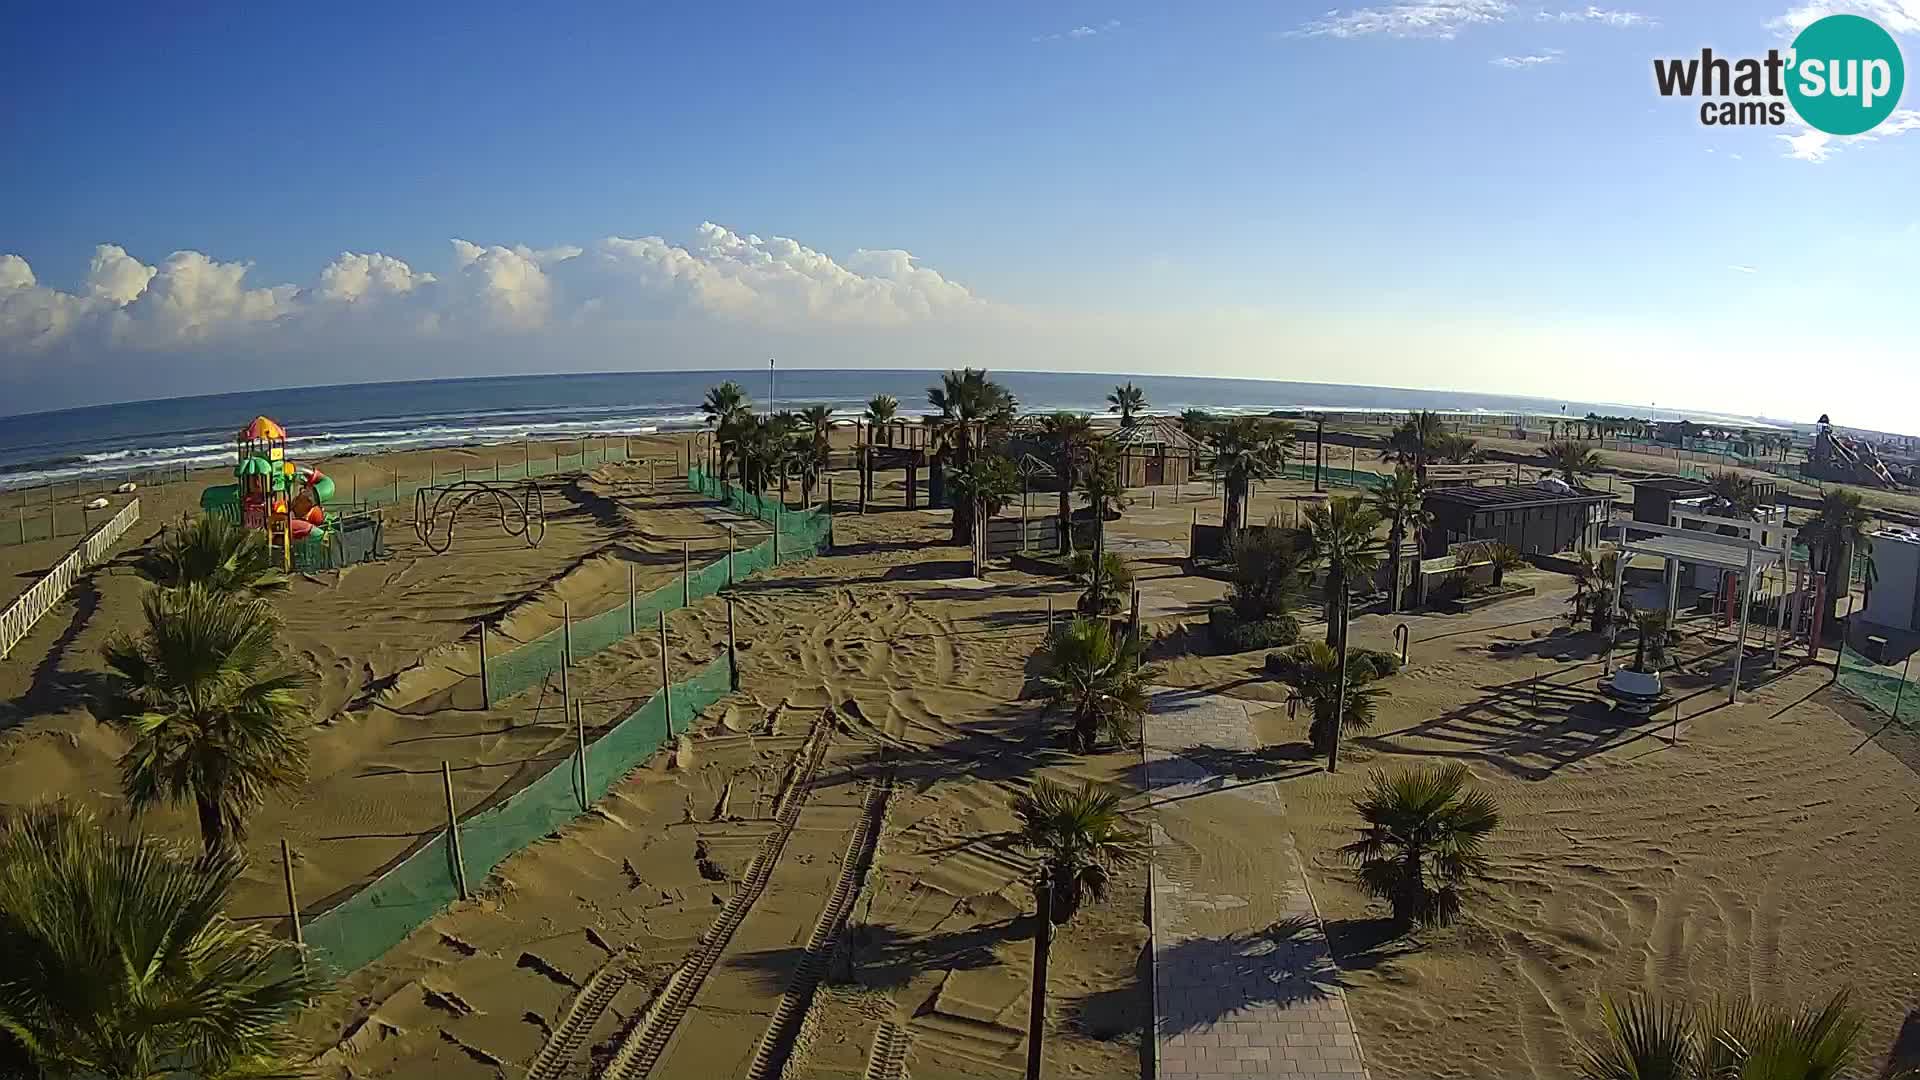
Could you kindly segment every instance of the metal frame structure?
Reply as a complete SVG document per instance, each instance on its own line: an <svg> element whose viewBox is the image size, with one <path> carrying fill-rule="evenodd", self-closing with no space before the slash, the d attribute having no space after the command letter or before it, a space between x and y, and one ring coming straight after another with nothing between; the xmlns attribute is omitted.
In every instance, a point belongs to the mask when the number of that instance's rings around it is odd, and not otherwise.
<svg viewBox="0 0 1920 1080"><path fill-rule="evenodd" d="M1635 555L1651 555L1663 558L1669 626L1676 613L1680 562L1702 563L1741 573L1739 623L1728 702L1736 702L1746 644L1751 600L1760 574L1777 563L1784 568L1789 562L1794 531L1782 524L1713 516L1687 512L1684 518L1718 526L1729 526L1748 532L1778 529L1780 537L1778 545L1763 545L1748 536L1630 521L1617 522L1618 535L1613 600L1613 624L1618 625L1626 564ZM1777 604L1779 625L1774 645L1773 664L1778 665L1784 637L1786 604ZM1603 675L1611 669L1611 649L1603 661ZM1629 537L1629 531L1652 534L1636 540Z"/></svg>
<svg viewBox="0 0 1920 1080"><path fill-rule="evenodd" d="M544 488L534 481L506 482L465 480L449 485L425 485L416 490L413 523L417 536L427 548L436 554L442 554L451 549L455 525L463 509L476 498L491 497L502 530L507 536L523 536L528 547L539 547L547 529L547 518L544 506ZM435 543L434 532L444 510L446 517L446 535L444 541Z"/></svg>

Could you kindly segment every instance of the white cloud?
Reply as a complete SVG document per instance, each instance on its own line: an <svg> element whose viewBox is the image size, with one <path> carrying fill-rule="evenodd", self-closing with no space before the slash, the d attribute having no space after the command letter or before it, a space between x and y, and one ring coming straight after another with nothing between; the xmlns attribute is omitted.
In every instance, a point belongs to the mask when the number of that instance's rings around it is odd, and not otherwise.
<svg viewBox="0 0 1920 1080"><path fill-rule="evenodd" d="M1853 136L1836 136L1808 127L1795 114L1794 122L1800 125L1796 131L1776 136L1786 144L1788 157L1814 163L1824 162L1843 149L1894 137L1920 129L1920 109L1896 109L1887 119L1870 131Z"/></svg>
<svg viewBox="0 0 1920 1080"><path fill-rule="evenodd" d="M657 237L608 237L590 246L485 245L455 238L447 272L433 274L387 254L345 252L327 264L312 285L249 286L250 263L218 261L194 251L176 252L157 266L147 266L116 245L99 246L82 289L70 293L40 283L25 257L0 254L0 360L67 342L100 348L159 349L208 342L282 326L289 339L337 340L327 334L347 329L397 340L540 330L545 327L684 317L787 330L854 326L897 327L986 306L967 289L898 249L856 250L842 261L788 238L743 234L704 222L685 245Z"/></svg>
<svg viewBox="0 0 1920 1080"><path fill-rule="evenodd" d="M1333 10L1288 32L1286 36L1352 38L1382 34L1397 37L1422 37L1452 39L1465 26L1501 22L1513 13L1512 5L1501 0L1427 0L1369 8Z"/></svg>
<svg viewBox="0 0 1920 1080"><path fill-rule="evenodd" d="M1738 264L1729 264L1727 268L1732 271L1744 274L1754 274L1758 272L1756 267L1748 265Z"/></svg>
<svg viewBox="0 0 1920 1080"><path fill-rule="evenodd" d="M1920 35L1920 0L1811 0L1771 21L1769 27L1790 38L1811 23L1832 14L1848 13L1861 15L1873 20L1893 34Z"/></svg>
<svg viewBox="0 0 1920 1080"><path fill-rule="evenodd" d="M1082 24L1065 31L1032 36L1030 40L1034 43L1040 43L1067 40L1078 40L1095 37L1118 29L1121 25L1120 20L1109 20L1097 25Z"/></svg>
<svg viewBox="0 0 1920 1080"><path fill-rule="evenodd" d="M1592 24L1624 29L1659 26L1658 20L1645 14L1626 10L1606 9L1590 5L1585 8L1555 12L1541 11L1536 14L1536 21L1569 24Z"/></svg>
<svg viewBox="0 0 1920 1080"><path fill-rule="evenodd" d="M1496 66L1512 69L1521 69L1557 63L1561 61L1563 54L1562 50L1554 49L1547 49L1537 54L1513 55L1497 57L1489 62Z"/></svg>

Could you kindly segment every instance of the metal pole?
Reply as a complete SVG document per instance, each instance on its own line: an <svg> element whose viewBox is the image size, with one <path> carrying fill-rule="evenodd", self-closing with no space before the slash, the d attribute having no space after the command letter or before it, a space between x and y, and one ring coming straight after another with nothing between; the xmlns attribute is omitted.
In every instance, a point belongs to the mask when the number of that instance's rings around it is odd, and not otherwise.
<svg viewBox="0 0 1920 1080"><path fill-rule="evenodd" d="M726 598L728 643L727 648L730 690L739 691L740 677L737 656L737 645L735 633L735 609L734 598L730 595Z"/></svg>
<svg viewBox="0 0 1920 1080"><path fill-rule="evenodd" d="M1912 660L1913 653L1909 652L1902 669L1901 682L1896 692L1896 698L1892 712L1892 719L1897 720L1899 715L1898 711L1904 694L1904 690Z"/></svg>
<svg viewBox="0 0 1920 1080"><path fill-rule="evenodd" d="M1732 680L1729 691L1729 704L1736 702L1746 639L1749 609L1752 591L1753 562L1754 552L1749 548L1746 557L1745 570L1740 580L1741 597L1740 610L1740 622L1733 665Z"/></svg>
<svg viewBox="0 0 1920 1080"><path fill-rule="evenodd" d="M490 681L487 642L487 630L485 621L478 622L480 679L484 705L488 707L492 705L490 690Z"/></svg>
<svg viewBox="0 0 1920 1080"><path fill-rule="evenodd" d="M658 624L660 655L660 664L663 702L667 733L672 735L673 709L668 652L667 631L665 611L658 613Z"/></svg>
<svg viewBox="0 0 1920 1080"><path fill-rule="evenodd" d="M470 899L459 832L456 807L451 779L450 763L443 759L443 782L447 808L449 844L454 865L456 883L461 901Z"/></svg>
<svg viewBox="0 0 1920 1080"><path fill-rule="evenodd" d="M563 597L562 602L563 624L563 670L573 664L573 658L571 636L570 604Z"/></svg>
<svg viewBox="0 0 1920 1080"><path fill-rule="evenodd" d="M630 635L637 633L636 592L635 587L635 567L630 563L628 569L627 608Z"/></svg>
<svg viewBox="0 0 1920 1080"><path fill-rule="evenodd" d="M1052 886L1048 871L1044 866L1038 880L1036 922L1032 976L1026 1080L1041 1080L1042 1048L1045 1020L1045 995L1052 929Z"/></svg>
<svg viewBox="0 0 1920 1080"><path fill-rule="evenodd" d="M292 939L297 947L304 949L304 939L289 846L284 836L280 842L284 874L285 888L291 925Z"/></svg>
<svg viewBox="0 0 1920 1080"><path fill-rule="evenodd" d="M689 542L683 540L682 580L683 588L683 607L689 607L691 602L690 589L690 547Z"/></svg>
<svg viewBox="0 0 1920 1080"><path fill-rule="evenodd" d="M735 562L736 540L733 525L727 525L728 547L727 565L728 585L732 587L735 583Z"/></svg>

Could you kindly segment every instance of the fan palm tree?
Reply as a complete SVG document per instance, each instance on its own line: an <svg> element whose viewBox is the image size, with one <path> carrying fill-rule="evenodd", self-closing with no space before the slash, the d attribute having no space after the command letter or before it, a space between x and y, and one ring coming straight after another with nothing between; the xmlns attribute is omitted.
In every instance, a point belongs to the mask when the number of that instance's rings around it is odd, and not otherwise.
<svg viewBox="0 0 1920 1080"><path fill-rule="evenodd" d="M1137 415L1144 411L1148 404L1143 390L1129 382L1117 387L1107 398L1109 404L1108 413L1119 413L1122 428L1129 428L1135 425Z"/></svg>
<svg viewBox="0 0 1920 1080"><path fill-rule="evenodd" d="M1395 919L1404 925L1433 925L1450 920L1459 910L1462 891L1472 879L1485 876L1490 865L1481 845L1499 824L1499 809L1490 797L1469 787L1471 777L1465 765L1454 763L1371 775L1368 791L1353 804L1365 823L1359 839L1340 850L1348 862L1358 867L1361 885L1369 894L1391 903Z"/></svg>
<svg viewBox="0 0 1920 1080"><path fill-rule="evenodd" d="M963 468L970 462L977 447L1003 437L1014 419L1017 403L1012 393L990 378L987 370L967 368L959 372L949 371L943 374L941 385L928 389L928 402L938 413L926 419L937 447L935 470L941 470L947 463ZM972 507L961 504L953 507L953 543L969 543L972 538Z"/></svg>
<svg viewBox="0 0 1920 1080"><path fill-rule="evenodd" d="M1278 677L1295 691L1311 710L1309 741L1316 752L1332 756L1338 739L1369 728L1376 714L1379 701L1386 696L1385 690L1367 685L1373 676L1371 670L1349 670L1343 690L1340 653L1322 642L1311 642L1275 656L1280 659ZM1336 730L1335 717L1340 717Z"/></svg>
<svg viewBox="0 0 1920 1080"><path fill-rule="evenodd" d="M1094 535L1093 583L1089 595L1097 599L1103 596L1102 579L1105 562L1104 534L1107 519L1125 508L1128 502L1121 479L1121 461L1119 445L1111 441L1102 440L1094 444L1085 458L1085 469L1082 479L1083 495L1093 519Z"/></svg>
<svg viewBox="0 0 1920 1080"><path fill-rule="evenodd" d="M982 521L991 519L1003 509L1012 495L1020 491L1020 476L1013 462L998 453L982 453L976 455L969 463L955 470L951 477L954 501L967 503L983 515Z"/></svg>
<svg viewBox="0 0 1920 1080"><path fill-rule="evenodd" d="M204 515L169 528L136 563L137 573L165 589L178 589L197 584L211 592L260 594L286 588L288 582L265 532L218 515Z"/></svg>
<svg viewBox="0 0 1920 1080"><path fill-rule="evenodd" d="M1297 546L1294 531L1281 528L1276 520L1270 520L1266 528L1242 530L1234 535L1228 549L1232 565L1232 596L1235 608L1244 619L1266 619L1288 614L1296 604L1302 591L1306 555Z"/></svg>
<svg viewBox="0 0 1920 1080"><path fill-rule="evenodd" d="M1348 613L1346 599L1353 585L1369 580L1378 565L1380 556L1374 545L1374 537L1382 520L1379 512L1365 504L1360 496L1335 496L1309 509L1307 515L1308 556L1310 561L1325 572L1324 597L1327 616L1327 645L1344 650L1347 634Z"/></svg>
<svg viewBox="0 0 1920 1080"><path fill-rule="evenodd" d="M1849 488L1837 487L1824 492L1821 506L1813 518L1799 530L1799 538L1809 544L1811 557L1823 570L1827 584L1823 625L1834 626L1839 598L1850 586L1852 554L1857 548L1867 556L1867 587L1871 588L1877 575L1872 559L1872 543L1867 531L1871 523L1871 515L1858 491Z"/></svg>
<svg viewBox="0 0 1920 1080"><path fill-rule="evenodd" d="M827 405L812 405L801 410L798 415L795 433L796 453L793 459L801 483L803 503L810 508L812 504L812 493L829 462L834 411Z"/></svg>
<svg viewBox="0 0 1920 1080"><path fill-rule="evenodd" d="M1447 433L1440 436L1431 449L1431 461L1452 464L1474 464L1483 461L1485 455L1479 450L1477 441L1469 437Z"/></svg>
<svg viewBox="0 0 1920 1080"><path fill-rule="evenodd" d="M882 394L869 399L864 415L864 419L868 425L876 431L884 429L896 419L898 411L898 399L892 395Z"/></svg>
<svg viewBox="0 0 1920 1080"><path fill-rule="evenodd" d="M1444 424L1437 414L1429 411L1416 411L1389 436L1387 451L1384 456L1389 461L1414 468L1422 483L1426 482L1426 470L1429 463L1436 459L1438 450L1447 435Z"/></svg>
<svg viewBox="0 0 1920 1080"><path fill-rule="evenodd" d="M1067 412L1056 412L1042 418L1040 426L1041 439L1051 448L1054 468L1059 480L1058 517L1063 550L1071 544L1071 498L1076 476L1080 470L1082 461L1091 450L1096 440L1090 420L1085 415Z"/></svg>
<svg viewBox="0 0 1920 1080"><path fill-rule="evenodd" d="M19 1076L148 1080L179 1075L213 1078L299 1074L296 1049L283 1024L320 987L262 925L235 923L221 913L243 865L232 852L197 858L162 840L116 837L85 811L42 805L14 815L0 831L0 1059L17 1058Z"/></svg>
<svg viewBox="0 0 1920 1080"><path fill-rule="evenodd" d="M1864 1026L1863 1016L1849 1004L1849 994L1842 989L1821 1005L1791 1010L1749 999L1720 1003L1704 1008L1631 996L1624 1003L1603 996L1601 1006L1603 1038L1582 1048L1578 1074L1587 1080L1832 1080L1846 1072L1856 1056ZM1913 1077L1913 1071L1902 1071L1898 1077Z"/></svg>
<svg viewBox="0 0 1920 1080"><path fill-rule="evenodd" d="M1372 507L1389 525L1388 547L1390 572L1390 611L1397 612L1401 609L1400 563L1402 547L1410 532L1414 538L1414 580L1419 581L1421 545L1425 530L1432 524L1432 515L1425 507L1426 491L1416 471L1406 466L1400 466L1384 485L1372 493Z"/></svg>
<svg viewBox="0 0 1920 1080"><path fill-rule="evenodd" d="M1230 532L1244 526L1248 496L1253 482L1279 474L1296 439L1292 426L1274 424L1262 418L1240 416L1207 432L1207 441L1213 456L1213 471L1222 479L1225 492L1224 524Z"/></svg>
<svg viewBox="0 0 1920 1080"><path fill-rule="evenodd" d="M1616 602L1615 583L1620 553L1609 550L1596 559L1590 550L1582 548L1575 576L1575 591L1569 602L1572 608L1569 618L1576 622L1583 617L1588 619L1593 633L1606 634L1612 629ZM1622 614L1631 613L1631 606L1622 597L1619 602Z"/></svg>
<svg viewBox="0 0 1920 1080"><path fill-rule="evenodd" d="M1579 477L1598 470L1602 464L1599 454L1586 443L1569 439L1550 442L1542 446L1541 454L1546 460L1549 468L1558 472L1569 485L1579 489Z"/></svg>
<svg viewBox="0 0 1920 1080"><path fill-rule="evenodd" d="M104 659L123 682L95 706L102 719L120 729L131 741L119 762L124 791L137 812L162 803L191 803L196 809L204 848L210 857L242 843L247 819L271 790L296 786L305 776L307 749L301 729L307 716L301 694L308 676L281 663L277 616L269 601L239 599L191 587L176 592L152 591L144 598L145 632L138 638L118 633L103 645Z"/></svg>
<svg viewBox="0 0 1920 1080"><path fill-rule="evenodd" d="M884 433L886 443L891 446L892 434L890 426L896 417L898 409L898 399L891 395L881 394L869 399L863 418L868 428L868 434L863 446L860 465L862 473L861 479L863 504L873 496L873 472L872 447L876 436Z"/></svg>
<svg viewBox="0 0 1920 1080"><path fill-rule="evenodd" d="M1103 736L1118 744L1133 740L1147 708L1146 685L1155 672L1143 664L1141 643L1125 635L1114 636L1106 619L1077 617L1047 641L1045 672L1039 679L1048 692L1047 708L1068 711L1073 724L1072 743L1081 752L1093 751Z"/></svg>
<svg viewBox="0 0 1920 1080"><path fill-rule="evenodd" d="M1100 791L1089 780L1077 791L1044 779L1037 779L1028 791L1015 798L1013 807L1022 824L1022 841L1039 857L1040 865L1034 885L1039 910L1035 925L1030 1011L1028 1077L1038 1077L1046 1012L1047 972L1053 926L1067 924L1087 900L1101 901L1114 872L1142 861L1146 851L1144 834L1128 827L1118 805L1123 797L1119 791Z"/></svg>
<svg viewBox="0 0 1920 1080"><path fill-rule="evenodd" d="M1669 620L1665 610L1651 609L1636 614L1633 619L1638 635L1632 671L1646 673L1657 672L1665 661Z"/></svg>
<svg viewBox="0 0 1920 1080"><path fill-rule="evenodd" d="M1761 506L1754 481L1742 474L1729 469L1713 473L1708 482L1711 494L1731 512L1731 516L1749 516Z"/></svg>
<svg viewBox="0 0 1920 1080"><path fill-rule="evenodd" d="M736 450L737 438L742 432L736 420L751 415L751 404L743 387L731 380L709 388L701 407L706 425L714 430L718 457L717 468L722 479L726 476Z"/></svg>

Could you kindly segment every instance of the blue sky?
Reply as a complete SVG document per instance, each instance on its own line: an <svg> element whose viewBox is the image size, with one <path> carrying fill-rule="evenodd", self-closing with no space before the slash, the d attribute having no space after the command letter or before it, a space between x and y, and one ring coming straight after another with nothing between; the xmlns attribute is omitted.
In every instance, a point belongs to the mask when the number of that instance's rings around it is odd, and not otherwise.
<svg viewBox="0 0 1920 1080"><path fill-rule="evenodd" d="M1330 7L1318 4L856 6L626 5L552 13L520 5L253 7L189 17L128 8L21 5L0 16L0 58L14 103L0 118L0 318L0 386L11 411L167 393L395 377L740 364L774 352L795 366L1000 366L1314 379L1680 404L1898 428L1920 326L1911 254L1920 248L1920 130L1854 142L1788 143L1789 128L1704 129L1695 104L1654 94L1650 60L1700 50L1756 55L1825 10L1868 13L1920 56L1920 0L1577 4L1457 0Z"/></svg>

